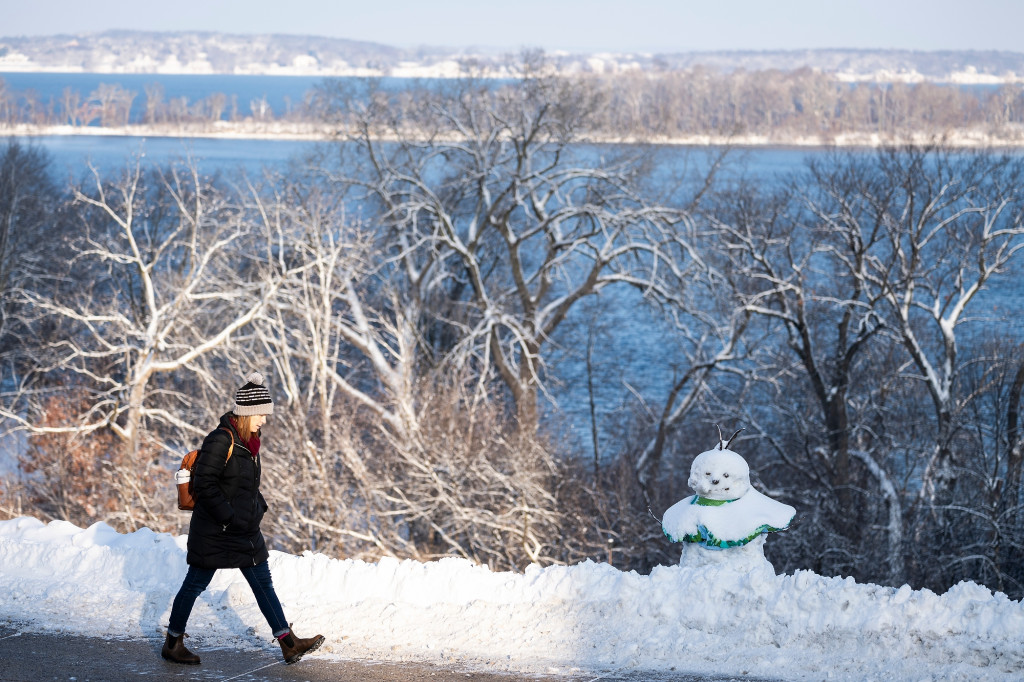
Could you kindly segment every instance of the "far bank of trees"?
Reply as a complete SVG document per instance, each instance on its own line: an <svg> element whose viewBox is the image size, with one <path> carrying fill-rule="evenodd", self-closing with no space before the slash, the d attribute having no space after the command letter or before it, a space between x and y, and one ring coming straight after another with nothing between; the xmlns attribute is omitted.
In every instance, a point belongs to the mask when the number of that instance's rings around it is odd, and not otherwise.
<svg viewBox="0 0 1024 682"><path fill-rule="evenodd" d="M750 461L756 487L798 508L796 526L767 544L777 571L805 568L879 583L943 589L965 578L1024 597L1020 406L1024 367L1019 335L1020 296L1007 283L1019 277L1024 239L1024 173L1020 157L924 145L824 154L791 177L751 185L725 180L730 155L666 163L651 146L600 146L587 141L616 96L592 83L545 76L542 63L526 60L522 80L501 86L468 79L418 93L380 90L360 99L327 85L317 94L323 123L337 128L338 139L284 178L208 178L187 167L147 168L92 179L64 193L48 184L45 155L17 143L7 145L0 180L3 310L0 418L21 459L0 493L2 513L178 531L185 517L173 508L170 469L211 428L245 373L256 367L268 377L278 405L267 431L265 473L272 544L290 551L312 549L343 558L464 556L503 569L591 558L642 571L678 558L653 518L684 495L692 457L717 442L713 425L746 429L734 445ZM617 349L645 321L660 330L651 367L639 367ZM566 438L565 413L589 414L591 434ZM595 386L614 377L621 390L615 406L595 400ZM569 365L585 368L574 386L564 387ZM658 387L641 382L640 370L664 378Z"/></svg>
<svg viewBox="0 0 1024 682"><path fill-rule="evenodd" d="M169 96L157 76L140 91L127 88L115 82L101 82L95 90L83 92L70 86L64 88L58 97L44 97L34 90L13 90L0 75L0 128L26 124L35 126L120 127L144 125L169 128L210 126L218 122L240 123L245 122L298 121L305 120L303 102L288 103L284 111L274 112L265 95L242 101L235 93L214 92L202 98L190 98L184 95Z"/></svg>
<svg viewBox="0 0 1024 682"><path fill-rule="evenodd" d="M613 75L590 75L578 81L603 98L602 111L593 113L577 133L599 139L666 140L704 136L754 135L778 142L808 141L829 144L845 136L894 142L914 134L925 138L956 134L1016 145L1024 138L1024 85L976 86L930 83L848 83L812 69L726 72L699 66L684 70L631 71ZM0 78L0 127L17 125L126 126L139 125L200 130L225 121L240 125L285 122L317 126L326 114L337 114L335 96L328 97L328 112L323 109L324 93L347 90L353 107L385 94L407 125L420 119L419 102L446 88L444 81L410 81L400 84L377 79L331 79L275 112L265 96L243 101L234 93L216 92L197 99L167 94L157 75L140 91L125 88L113 77L88 93L66 87L59 97L43 97L33 90L15 91ZM473 64L463 65L467 79L475 77ZM482 83L497 89L502 82L483 78ZM400 89L405 96L389 97Z"/></svg>

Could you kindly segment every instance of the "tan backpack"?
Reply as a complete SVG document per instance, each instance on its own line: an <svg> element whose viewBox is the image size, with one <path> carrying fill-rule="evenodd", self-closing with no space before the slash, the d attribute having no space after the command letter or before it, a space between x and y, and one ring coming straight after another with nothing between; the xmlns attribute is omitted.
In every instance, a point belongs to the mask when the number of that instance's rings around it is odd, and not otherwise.
<svg viewBox="0 0 1024 682"><path fill-rule="evenodd" d="M178 510L193 511L195 504L193 493L193 480L192 473L198 457L199 449L188 452L184 457L179 470L175 473L178 501ZM233 450L234 440L232 436L225 463L230 460ZM231 435L231 431L226 430Z"/></svg>

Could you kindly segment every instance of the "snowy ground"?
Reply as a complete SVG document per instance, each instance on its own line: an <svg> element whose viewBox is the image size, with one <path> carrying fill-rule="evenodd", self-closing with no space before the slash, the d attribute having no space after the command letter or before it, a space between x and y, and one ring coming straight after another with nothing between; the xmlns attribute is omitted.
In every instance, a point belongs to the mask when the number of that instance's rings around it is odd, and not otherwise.
<svg viewBox="0 0 1024 682"><path fill-rule="evenodd" d="M531 567L523 574L497 572L454 558L426 564L385 558L375 563L332 559L312 552L299 556L271 552L271 569L287 615L301 635L325 633L327 654L380 661L424 661L491 670L549 673L589 670L678 671L799 680L1017 680L1024 676L1024 605L973 583L961 583L942 596L926 590L896 589L803 572L779 576L746 560L712 565L660 567L646 576L591 562L568 567ZM102 523L83 530L67 522L45 523L25 517L0 523L0 618L27 623L30 630L121 637L153 636L165 626L172 599L185 572L185 538L144 530L121 536ZM203 648L270 642L270 634L239 572L221 571L195 608L188 631Z"/></svg>
<svg viewBox="0 0 1024 682"><path fill-rule="evenodd" d="M7 125L0 124L0 137L22 138L64 136L89 136L110 137L252 139L321 141L334 139L337 128L320 124L286 121L247 121L183 124L131 124L123 126L88 126L19 124ZM935 141L932 133L901 136L898 140L889 135L865 132L851 132L825 136L819 135L802 135L731 134L727 135L701 134L637 138L627 135L590 135L595 143L618 144L644 143L687 146L782 147L811 148L852 148L877 147L906 142L924 146ZM951 147L988 149L993 148L1019 149L1024 147L1024 135L1010 130L996 136L987 130L966 128L947 132L942 141Z"/></svg>

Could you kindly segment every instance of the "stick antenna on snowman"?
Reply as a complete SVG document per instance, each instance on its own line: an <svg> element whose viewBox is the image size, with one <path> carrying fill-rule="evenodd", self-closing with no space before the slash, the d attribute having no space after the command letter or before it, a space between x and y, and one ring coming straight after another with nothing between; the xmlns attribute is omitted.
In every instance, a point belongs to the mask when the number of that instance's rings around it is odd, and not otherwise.
<svg viewBox="0 0 1024 682"><path fill-rule="evenodd" d="M723 450L728 449L732 442L738 435L740 433L745 430L745 428L741 428L736 431L730 438L727 442L724 441L722 432L720 426L717 424L715 424L717 430L718 430L720 442L719 445L719 450Z"/></svg>

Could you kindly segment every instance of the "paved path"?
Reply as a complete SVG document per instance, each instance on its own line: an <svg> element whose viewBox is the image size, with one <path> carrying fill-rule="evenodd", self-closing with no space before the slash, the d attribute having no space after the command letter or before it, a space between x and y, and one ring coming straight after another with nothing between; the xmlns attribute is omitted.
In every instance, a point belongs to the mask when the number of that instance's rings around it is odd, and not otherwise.
<svg viewBox="0 0 1024 682"><path fill-rule="evenodd" d="M342 660L333 656L310 654L294 665L285 665L279 655L266 650L196 650L203 660L200 666L184 666L165 662L159 654L163 639L114 640L58 634L20 633L10 624L0 623L0 682L45 682L53 680L81 682L128 682L172 680L251 682L289 681L312 682L665 682L694 682L740 680L752 682L750 678L711 678L681 674L628 671L599 671L562 676L481 672L434 666Z"/></svg>

